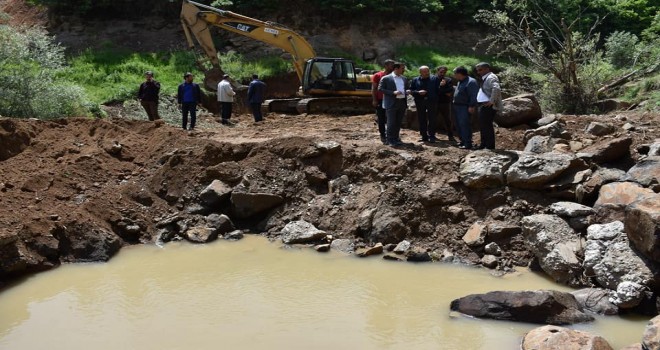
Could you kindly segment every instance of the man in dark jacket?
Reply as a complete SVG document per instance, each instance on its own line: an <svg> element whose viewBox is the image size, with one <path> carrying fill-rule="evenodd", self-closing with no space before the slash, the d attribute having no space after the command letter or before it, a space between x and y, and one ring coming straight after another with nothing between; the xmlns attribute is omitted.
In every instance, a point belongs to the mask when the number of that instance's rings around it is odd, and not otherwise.
<svg viewBox="0 0 660 350"><path fill-rule="evenodd" d="M192 73L188 72L184 74L184 82L178 86L177 98L179 106L182 112L182 126L185 131L188 123L188 114L190 114L190 126L188 130L193 130L196 123L196 111L197 105L201 103L201 91L199 85L193 82L194 77Z"/></svg>
<svg viewBox="0 0 660 350"><path fill-rule="evenodd" d="M403 74L405 71L405 65L402 63L395 63L391 74L385 76L380 80L378 90L383 93L383 107L386 111L387 125L387 143L392 147L402 146L403 144L400 138L400 130L407 106L407 87L409 86L408 79Z"/></svg>
<svg viewBox="0 0 660 350"><path fill-rule="evenodd" d="M454 137L455 121L452 114L452 106L451 106L454 93L454 88L452 79L446 76L448 70L446 66L439 66L436 71L436 75L439 81L439 88L438 111L439 119L442 123L447 133L448 140L453 143L454 141Z"/></svg>
<svg viewBox="0 0 660 350"><path fill-rule="evenodd" d="M456 118L459 133L461 140L458 148L465 149L472 149L472 140L471 115L475 112L477 105L477 96L479 89L478 84L474 78L469 77L467 69L461 66L454 69L454 77L459 81L454 93L453 108Z"/></svg>
<svg viewBox="0 0 660 350"><path fill-rule="evenodd" d="M255 122L259 122L263 120L263 118L261 110L261 106L265 99L265 94L266 84L262 81L258 79L258 75L254 74L248 88L248 101L252 110Z"/></svg>
<svg viewBox="0 0 660 350"><path fill-rule="evenodd" d="M145 74L145 81L140 85L138 94L138 98L141 104L145 110L150 121L154 121L160 119L158 112L158 104L160 87L160 83L153 79L153 72L147 71Z"/></svg>
<svg viewBox="0 0 660 350"><path fill-rule="evenodd" d="M419 124L419 129L422 142L436 142L437 110L439 81L435 75L431 76L429 66L420 66L419 71L420 75L412 80L410 87L410 92L414 98Z"/></svg>

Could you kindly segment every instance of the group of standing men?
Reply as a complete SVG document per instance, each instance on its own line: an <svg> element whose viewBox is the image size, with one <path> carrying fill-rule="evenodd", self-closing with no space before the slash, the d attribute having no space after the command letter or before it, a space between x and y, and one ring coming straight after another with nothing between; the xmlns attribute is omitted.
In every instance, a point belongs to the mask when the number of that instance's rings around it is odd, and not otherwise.
<svg viewBox="0 0 660 350"><path fill-rule="evenodd" d="M196 117L197 107L202 103L202 95L200 87L197 83L194 83L194 77L192 73L188 72L183 75L184 81L178 86L177 93L177 101L182 114L182 128L185 130L194 130L196 123ZM138 92L138 98L144 109L150 121L159 120L158 106L159 94L161 86L159 82L155 80L153 72L147 71L145 74L145 80L140 86ZM218 103L221 110L221 123L225 125L231 125L230 119L232 114L232 107L236 93L233 89L231 84L229 75L225 74L222 80L218 83L217 92ZM261 105L265 97L266 84L260 80L256 74L252 76L252 80L248 87L248 101L252 109L255 122L262 121ZM190 124L187 123L190 116Z"/></svg>
<svg viewBox="0 0 660 350"><path fill-rule="evenodd" d="M474 78L470 77L465 67L458 67L453 71L456 84L452 78L446 76L448 70L446 66L437 67L435 75L431 75L430 69L427 65L419 68L420 75L410 81L403 75L406 65L386 59L384 66L384 70L375 74L372 79L372 92L373 104L376 109L378 127L382 143L393 146L401 146L400 131L407 107L407 96L412 95L416 106L421 137L420 141L433 143L437 141L436 134L438 118L442 118L449 142L454 142L454 126L459 138L458 147L464 149L495 149L495 135L493 125L495 116L502 107L501 90L498 77L492 72L489 64L484 62L477 64L476 71L481 77L481 88ZM481 145L473 145L472 140L471 115L478 110L481 138Z"/></svg>

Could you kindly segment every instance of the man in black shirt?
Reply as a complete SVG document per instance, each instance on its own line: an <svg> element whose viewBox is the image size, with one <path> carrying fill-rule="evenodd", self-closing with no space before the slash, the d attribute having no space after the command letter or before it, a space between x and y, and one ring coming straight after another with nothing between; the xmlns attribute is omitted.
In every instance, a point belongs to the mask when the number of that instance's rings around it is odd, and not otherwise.
<svg viewBox="0 0 660 350"><path fill-rule="evenodd" d="M145 81L140 85L139 90L138 97L140 102L145 110L150 121L153 121L161 119L158 113L158 104L160 87L160 83L153 79L153 72L147 71L145 74Z"/></svg>
<svg viewBox="0 0 660 350"><path fill-rule="evenodd" d="M436 75L439 81L439 88L438 92L439 96L438 103L438 113L441 120L447 133L448 139L450 142L454 142L454 135L455 123L452 114L452 106L451 106L454 93L454 88L452 79L446 76L448 70L446 66L439 66L436 71Z"/></svg>
<svg viewBox="0 0 660 350"><path fill-rule="evenodd" d="M421 66L419 69L420 75L412 80L410 88L410 92L414 98L418 117L420 134L422 142L436 142L437 107L439 82L436 76L431 76L429 66Z"/></svg>

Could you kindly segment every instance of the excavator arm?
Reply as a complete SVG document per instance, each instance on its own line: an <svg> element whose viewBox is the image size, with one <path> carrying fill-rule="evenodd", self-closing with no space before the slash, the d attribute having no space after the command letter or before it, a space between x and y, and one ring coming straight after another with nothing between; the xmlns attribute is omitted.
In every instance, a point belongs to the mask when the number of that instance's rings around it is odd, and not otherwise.
<svg viewBox="0 0 660 350"><path fill-rule="evenodd" d="M193 36L211 61L214 68L220 68L216 49L210 31L210 26L212 26L254 39L284 50L291 55L294 67L299 78L302 83L306 61L316 56L314 49L301 35L290 29L272 22L266 22L191 1L184 0L182 5L181 20L188 43L191 48L195 46Z"/></svg>

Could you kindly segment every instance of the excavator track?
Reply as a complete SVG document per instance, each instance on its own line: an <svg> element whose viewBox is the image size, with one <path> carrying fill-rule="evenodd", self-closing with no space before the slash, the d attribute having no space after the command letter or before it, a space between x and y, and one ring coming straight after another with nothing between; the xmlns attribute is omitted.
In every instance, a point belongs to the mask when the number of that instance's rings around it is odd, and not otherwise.
<svg viewBox="0 0 660 350"><path fill-rule="evenodd" d="M315 97L311 98L304 98L299 101L296 108L298 113L317 114L323 114L358 115L372 113L374 109L371 98L361 97Z"/></svg>

